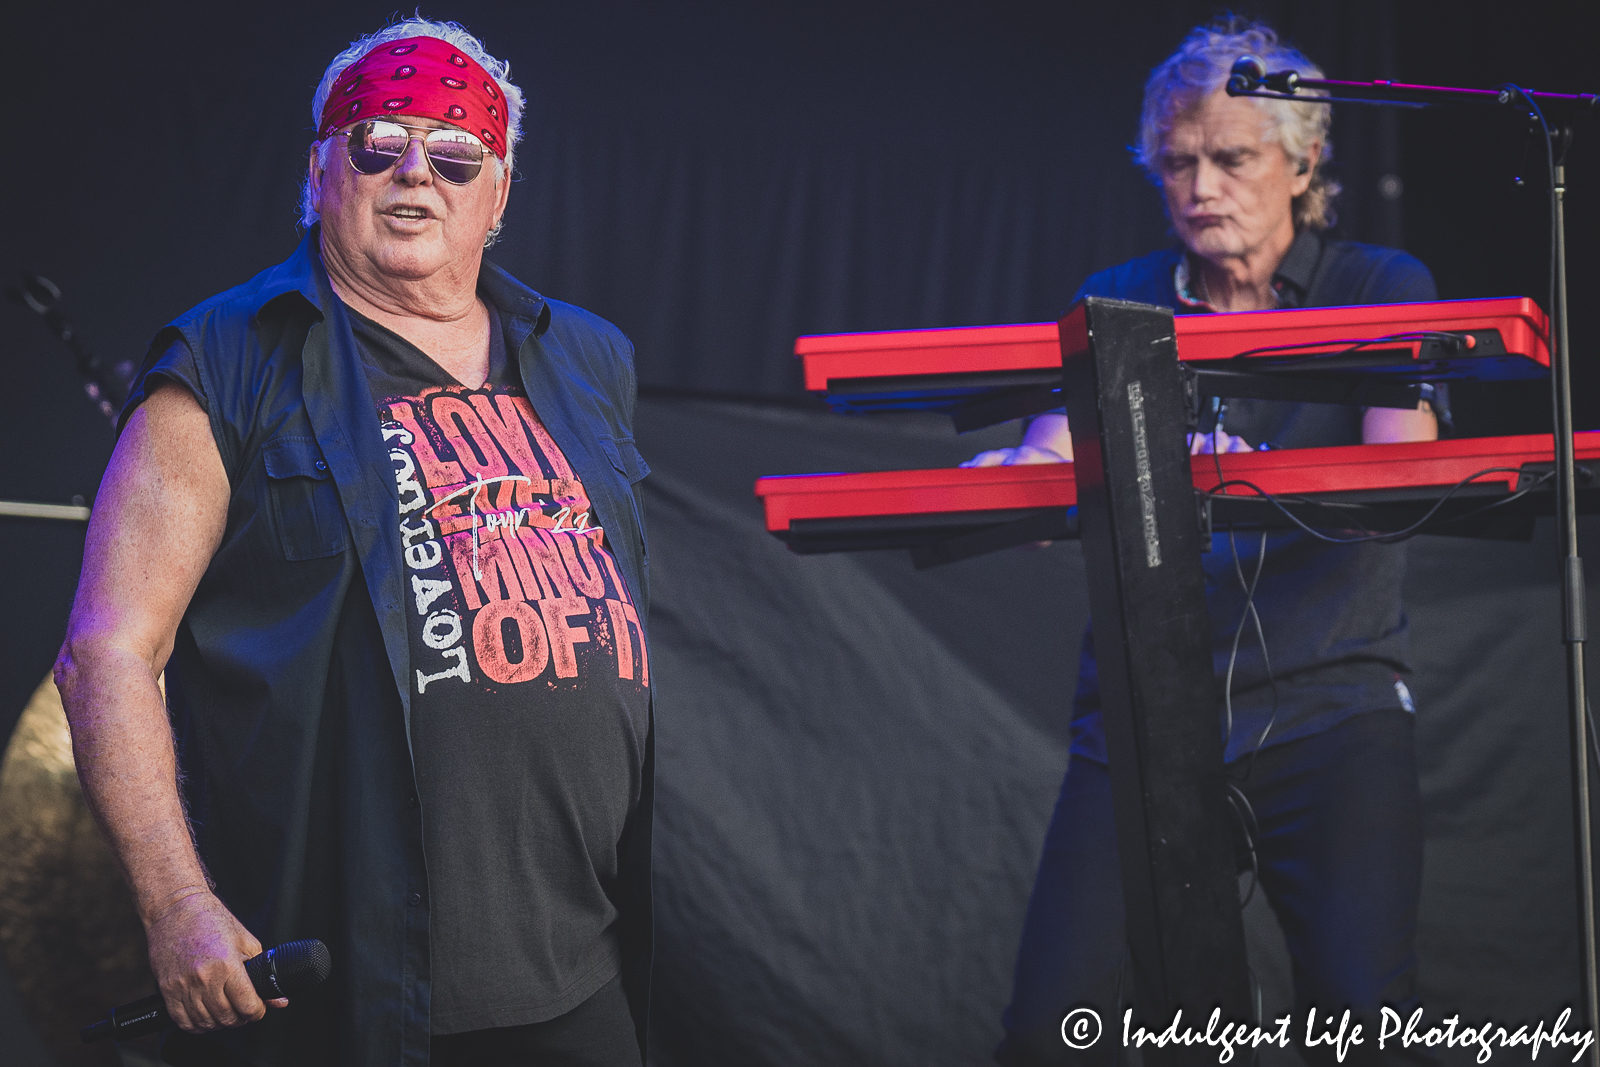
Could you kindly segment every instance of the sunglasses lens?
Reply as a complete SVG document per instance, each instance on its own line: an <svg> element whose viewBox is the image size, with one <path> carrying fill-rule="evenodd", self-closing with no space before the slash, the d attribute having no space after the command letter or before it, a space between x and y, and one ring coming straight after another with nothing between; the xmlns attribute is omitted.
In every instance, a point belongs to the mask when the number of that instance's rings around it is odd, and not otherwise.
<svg viewBox="0 0 1600 1067"><path fill-rule="evenodd" d="M406 152L410 141L410 132L401 124L380 120L361 122L351 128L349 138L349 157L354 168L363 175L378 175L391 169ZM485 147L477 137L459 129L439 129L427 132L423 143L432 168L439 177L452 184L463 185L472 182L482 170Z"/></svg>
<svg viewBox="0 0 1600 1067"><path fill-rule="evenodd" d="M467 184L475 179L481 171L483 163L484 147L479 139L463 130L435 130L428 134L424 142L428 157L436 173L444 180L453 184Z"/></svg>
<svg viewBox="0 0 1600 1067"><path fill-rule="evenodd" d="M408 142L408 132L398 124L381 121L360 122L350 130L349 155L352 164L357 171L365 175L374 175L389 170L405 152Z"/></svg>

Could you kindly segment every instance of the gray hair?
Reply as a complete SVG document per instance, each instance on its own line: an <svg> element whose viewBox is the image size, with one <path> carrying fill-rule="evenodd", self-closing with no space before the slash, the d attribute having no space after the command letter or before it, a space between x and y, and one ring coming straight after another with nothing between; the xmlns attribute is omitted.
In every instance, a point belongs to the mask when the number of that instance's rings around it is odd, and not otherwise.
<svg viewBox="0 0 1600 1067"><path fill-rule="evenodd" d="M1294 69L1304 78L1321 79L1324 73L1300 51L1281 43L1275 31L1263 23L1228 17L1193 30L1173 55L1153 70L1146 84L1135 157L1159 186L1159 160L1163 141L1172 126L1226 84L1233 63L1243 55L1255 55L1271 71ZM1295 163L1308 163L1310 146L1320 142L1321 148L1308 190L1293 200L1292 210L1295 229L1325 230L1337 220L1332 206L1341 186L1323 171L1332 153L1328 138L1332 109L1326 104L1249 98L1272 123L1272 136ZM1327 95L1321 91L1302 90L1302 95Z"/></svg>
<svg viewBox="0 0 1600 1067"><path fill-rule="evenodd" d="M312 101L313 129L320 129L323 109L334 83L345 70L380 44L420 36L434 37L452 45L479 64L493 77L503 94L507 111L507 142L505 159L494 156L496 182L504 181L510 171L516 146L521 139L524 98L522 91L510 81L510 64L490 55L478 39L458 23L429 20L419 16L401 20L354 41L330 63L319 84ZM319 220L319 214L313 205L308 176L302 185L300 225L307 229ZM332 137L314 143L319 165L326 170ZM488 233L485 248L492 246L500 235L503 219Z"/></svg>

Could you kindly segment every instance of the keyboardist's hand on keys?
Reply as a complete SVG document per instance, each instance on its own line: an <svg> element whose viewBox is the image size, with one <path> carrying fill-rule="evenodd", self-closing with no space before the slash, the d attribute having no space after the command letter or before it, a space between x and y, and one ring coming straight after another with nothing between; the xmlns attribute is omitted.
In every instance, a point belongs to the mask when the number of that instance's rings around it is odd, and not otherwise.
<svg viewBox="0 0 1600 1067"><path fill-rule="evenodd" d="M1032 419L1025 432L1020 446L982 452L961 464L962 467L983 467L1068 462L1073 460L1070 430L1066 416L1058 413L1047 413Z"/></svg>
<svg viewBox="0 0 1600 1067"><path fill-rule="evenodd" d="M1047 413L1034 418L1025 431L1022 443L1016 447L985 451L962 463L961 467L976 467L1071 462L1073 458L1070 431L1066 416L1058 413ZM1052 541L1038 541L1018 547L1035 550L1048 547Z"/></svg>
<svg viewBox="0 0 1600 1067"><path fill-rule="evenodd" d="M1058 413L1047 413L1036 418L1030 423L1019 446L982 452L960 465L964 467L984 467L1072 461L1071 437L1067 417ZM1256 450L1241 437L1231 435L1219 428L1212 434L1188 434L1187 439L1191 455L1250 452Z"/></svg>
<svg viewBox="0 0 1600 1067"><path fill-rule="evenodd" d="M1219 428L1212 434L1190 433L1188 437L1191 455L1222 453L1250 452L1256 450L1241 437L1232 436Z"/></svg>
<svg viewBox="0 0 1600 1067"><path fill-rule="evenodd" d="M984 467L1069 462L1051 449L1023 444L1013 448L1006 448L982 452L959 465L962 467Z"/></svg>

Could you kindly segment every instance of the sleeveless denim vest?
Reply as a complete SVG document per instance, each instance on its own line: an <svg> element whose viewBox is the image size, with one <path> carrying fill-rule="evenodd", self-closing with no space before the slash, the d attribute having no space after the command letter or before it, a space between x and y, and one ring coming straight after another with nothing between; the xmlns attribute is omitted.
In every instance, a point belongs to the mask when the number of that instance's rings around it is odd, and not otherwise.
<svg viewBox="0 0 1600 1067"><path fill-rule="evenodd" d="M320 936L333 952L334 975L317 995L248 1027L200 1038L174 1031L166 1048L175 1061L200 1041L219 1041L258 1064L427 1065L429 1044L428 884L409 748L409 651L396 482L345 309L328 288L314 226L289 260L193 309L157 334L122 417L125 422L155 379L174 379L199 394L232 489L225 532L183 618L167 672L168 704L178 744L183 792L199 848L223 900L264 944ZM545 299L485 261L479 290L508 321L526 393L548 430L582 480L644 618L648 608L648 563L637 483L649 472L631 438L635 385L631 344L614 326L577 308ZM624 981L643 1047L649 992L651 929L650 862L654 735L653 714L639 803L623 833L617 894ZM193 358L192 383L165 357L180 340Z"/></svg>

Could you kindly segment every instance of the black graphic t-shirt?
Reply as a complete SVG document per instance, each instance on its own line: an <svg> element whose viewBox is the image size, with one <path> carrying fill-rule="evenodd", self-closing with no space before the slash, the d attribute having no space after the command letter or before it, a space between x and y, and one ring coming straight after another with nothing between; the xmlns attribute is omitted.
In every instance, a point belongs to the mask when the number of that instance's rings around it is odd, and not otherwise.
<svg viewBox="0 0 1600 1067"><path fill-rule="evenodd" d="M608 895L617 875L617 842L638 796L648 723L649 668L640 618L583 486L533 410L507 347L501 321L491 306L490 378L479 388L467 389L407 340L352 311L351 318L396 478L410 621L412 739L429 879L433 1033L449 1033L546 1021L576 1006L617 973L616 911Z"/></svg>

